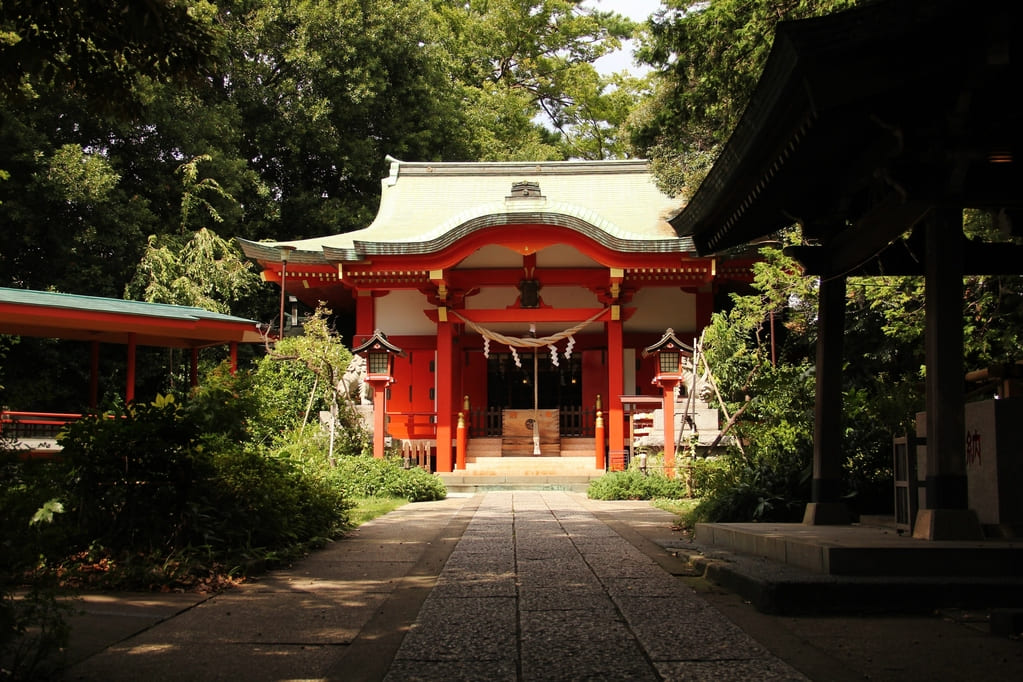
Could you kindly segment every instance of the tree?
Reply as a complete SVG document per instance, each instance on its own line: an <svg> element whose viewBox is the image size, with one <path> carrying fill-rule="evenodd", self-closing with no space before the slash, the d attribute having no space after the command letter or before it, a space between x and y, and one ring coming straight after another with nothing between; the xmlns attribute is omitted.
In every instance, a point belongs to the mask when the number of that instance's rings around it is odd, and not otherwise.
<svg viewBox="0 0 1023 682"><path fill-rule="evenodd" d="M668 193L692 195L715 160L720 146L730 135L745 107L762 70L773 43L774 28L779 21L822 15L860 4L860 0L665 0L665 9L650 20L637 57L640 61L654 67L660 77L652 98L637 110L630 124L631 141L637 152L655 161L655 172Z"/></svg>
<svg viewBox="0 0 1023 682"><path fill-rule="evenodd" d="M41 89L61 89L84 96L95 109L124 114L137 114L142 104L138 87L140 80L185 81L201 77L213 68L219 47L219 35L214 23L213 5L203 0L149 0L145 2L35 2L31 0L3 0L0 9L0 98L28 98Z"/></svg>
<svg viewBox="0 0 1023 682"><path fill-rule="evenodd" d="M126 288L125 296L131 299L198 307L227 314L232 314L232 304L251 296L258 286L259 279L234 245L224 240L205 226L205 221L195 213L204 215L214 222L222 222L223 218L211 202L211 196L233 202L233 197L212 177L199 178L198 163L209 160L209 156L201 156L179 166L183 187L181 203L181 233L177 235L150 236L147 249L132 280ZM192 234L187 227L194 220L199 220L202 227Z"/></svg>
<svg viewBox="0 0 1023 682"><path fill-rule="evenodd" d="M616 132L631 104L637 99L641 82L618 75L606 78L597 73L592 62L622 45L621 41L632 36L635 25L623 16L588 8L573 0L473 0L469 2L434 0L438 39L447 57L451 73L462 88L471 119L484 124L473 128L473 158L480 160L518 160L578 157L585 158L612 158L626 155L625 147L616 140Z"/></svg>
<svg viewBox="0 0 1023 682"><path fill-rule="evenodd" d="M302 429L311 419L318 424L318 414L322 409L334 416L329 453L363 454L369 446L368 436L360 417L356 411L348 388L341 380L353 357L329 325L330 311L322 307L305 323L303 336L280 339L260 362L255 375L254 390L260 409L252 425L253 438L258 442L276 443L296 428Z"/></svg>
<svg viewBox="0 0 1023 682"><path fill-rule="evenodd" d="M276 308L272 294L247 298L218 278L242 273L215 241L220 238L293 239L348 231L366 226L375 217L387 154L411 160L612 158L626 154L615 131L632 101L632 81L597 77L591 63L632 33L632 23L568 0L464 2L453 0L228 0L215 5L199 0L155 0L145 3L28 3L17 0L0 5L0 53L9 56L0 71L0 170L0 276L3 285L113 297L124 296L216 306L230 300L235 313L266 320ZM57 405L71 395L34 395L23 384L39 379L29 371L9 380L10 393ZM61 353L34 342L21 344L9 363L22 369L35 351L59 364ZM185 267L204 273L201 282L190 282ZM183 252L196 260L186 265L172 261ZM181 185L195 169L193 188ZM188 243L200 229L203 245Z"/></svg>

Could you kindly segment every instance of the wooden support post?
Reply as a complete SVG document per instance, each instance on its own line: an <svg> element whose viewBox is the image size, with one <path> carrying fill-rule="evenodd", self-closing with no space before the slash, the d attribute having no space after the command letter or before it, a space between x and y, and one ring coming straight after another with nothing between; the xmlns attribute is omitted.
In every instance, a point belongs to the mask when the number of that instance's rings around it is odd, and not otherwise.
<svg viewBox="0 0 1023 682"><path fill-rule="evenodd" d="M675 431L674 427L675 417L674 409L675 397L675 383L671 381L665 381L662 386L662 403L664 423L663 427L664 439L664 473L669 478L674 478L676 465L675 458Z"/></svg>
<svg viewBox="0 0 1023 682"><path fill-rule="evenodd" d="M964 247L961 208L933 209L926 222L925 270L926 358L926 508L918 510L913 532L914 537L929 540L969 540L982 538L983 534L976 513L969 509L964 451L965 431L962 303L963 299Z"/></svg>
<svg viewBox="0 0 1023 682"><path fill-rule="evenodd" d="M805 510L803 523L809 525L839 525L851 523L852 519L848 506L841 500L842 451L842 367L846 288L846 278L842 276L822 280L820 284L818 312L818 332L816 366L816 390L812 486L811 501Z"/></svg>
<svg viewBox="0 0 1023 682"><path fill-rule="evenodd" d="M606 469L605 456L605 429L602 411L598 409L596 412L595 429L595 469L602 470Z"/></svg>
<svg viewBox="0 0 1023 682"><path fill-rule="evenodd" d="M98 391L99 369L99 341L92 341L90 351L90 374L89 397L89 406L94 409L98 407Z"/></svg>
<svg viewBox="0 0 1023 682"><path fill-rule="evenodd" d="M137 346L137 335L134 333L130 333L128 339L127 356L126 363L127 365L125 398L126 404L134 401L135 397L136 362Z"/></svg>
<svg viewBox="0 0 1023 682"><path fill-rule="evenodd" d="M621 398L624 385L624 349L623 326L620 316L607 322L608 352L607 368L608 372L608 422L607 426L609 445L609 471L620 471L625 469L624 419Z"/></svg>
<svg viewBox="0 0 1023 682"><path fill-rule="evenodd" d="M453 438L454 398L453 373L453 323L446 321L439 321L437 325L436 396L436 407L437 425L436 430L437 472L452 472L454 468Z"/></svg>
<svg viewBox="0 0 1023 682"><path fill-rule="evenodd" d="M374 381L372 384L374 391L374 425L373 454L374 458L381 459L385 458L386 442L386 426L387 422L386 409L386 397L387 381Z"/></svg>

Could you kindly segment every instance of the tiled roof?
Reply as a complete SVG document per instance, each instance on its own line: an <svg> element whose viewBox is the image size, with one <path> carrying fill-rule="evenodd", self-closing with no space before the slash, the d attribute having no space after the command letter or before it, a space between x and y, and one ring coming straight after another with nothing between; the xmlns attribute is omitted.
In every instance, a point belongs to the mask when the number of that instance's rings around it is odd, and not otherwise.
<svg viewBox="0 0 1023 682"><path fill-rule="evenodd" d="M624 251L692 252L691 240L678 237L667 220L679 210L681 202L662 193L654 183L647 161L455 163L409 163L391 159L391 174L382 180L381 204L375 220L363 230L311 239L280 243L297 247L290 260L306 264L328 260L357 261L367 254L411 254L435 252L475 230L497 225L534 224L567 227L613 248ZM247 256L265 260L274 258L276 244L241 241ZM515 194L524 184L528 183L529 195Z"/></svg>
<svg viewBox="0 0 1023 682"><path fill-rule="evenodd" d="M206 320L250 324L254 324L252 320L209 311L202 308L135 301L43 291L0 288L0 303L11 303L21 305L93 312L99 312L177 320Z"/></svg>
<svg viewBox="0 0 1023 682"><path fill-rule="evenodd" d="M263 341L256 321L210 311L201 308L32 290L0 288L0 333L27 336L97 341L107 343L196 348L233 342L256 343Z"/></svg>

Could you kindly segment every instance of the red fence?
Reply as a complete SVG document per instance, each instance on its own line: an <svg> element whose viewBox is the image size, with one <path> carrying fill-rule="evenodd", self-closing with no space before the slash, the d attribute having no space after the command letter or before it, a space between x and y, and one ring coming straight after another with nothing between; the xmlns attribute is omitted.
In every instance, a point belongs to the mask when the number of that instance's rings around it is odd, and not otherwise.
<svg viewBox="0 0 1023 682"><path fill-rule="evenodd" d="M7 437L17 439L54 439L67 423L81 418L82 414L14 411L3 410L0 414L0 433Z"/></svg>

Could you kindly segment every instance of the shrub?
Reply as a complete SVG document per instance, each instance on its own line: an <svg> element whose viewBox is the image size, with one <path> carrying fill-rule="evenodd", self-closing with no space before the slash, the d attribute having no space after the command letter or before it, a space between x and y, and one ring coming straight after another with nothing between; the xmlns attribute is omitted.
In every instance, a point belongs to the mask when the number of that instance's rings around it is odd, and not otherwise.
<svg viewBox="0 0 1023 682"><path fill-rule="evenodd" d="M646 500L658 498L668 498L679 499L687 497L685 481L677 478L671 479L659 473L644 474L637 469L630 469L626 471L609 472L590 483L587 494L591 499L614 500Z"/></svg>
<svg viewBox="0 0 1023 682"><path fill-rule="evenodd" d="M329 310L320 307L314 316L305 322L303 335L280 340L272 352L259 360L253 384L257 410L251 425L253 439L263 444L274 445L285 439L295 428L318 423L320 410L333 413L338 427L335 433L334 450L340 454L360 454L368 448L368 435L352 403L351 396L341 382L344 373L352 359L351 353L328 325Z"/></svg>
<svg viewBox="0 0 1023 682"><path fill-rule="evenodd" d="M444 499L447 493L445 487L439 478L418 467L404 469L400 459L377 459L371 456L351 456L341 458L338 462L338 472L347 495L358 497L385 496L401 497L412 502Z"/></svg>
<svg viewBox="0 0 1023 682"><path fill-rule="evenodd" d="M66 603L58 601L56 591L41 582L30 586L24 594L16 598L14 590L24 588L22 582L45 548L60 545L64 538L51 522L62 507L53 499L57 491L53 463L43 460L23 460L15 449L14 441L0 433L0 679L48 679L53 672L56 656L67 643L70 631L66 620L70 610Z"/></svg>
<svg viewBox="0 0 1023 682"><path fill-rule="evenodd" d="M684 525L691 526L698 522L793 521L800 520L805 504L805 497L793 497L793 490L808 489L809 471L797 472L790 469L776 470L763 465L763 461L751 461L736 453L722 458L703 472L703 495L700 501L683 520Z"/></svg>
<svg viewBox="0 0 1023 682"><path fill-rule="evenodd" d="M101 555L154 565L173 556L175 564L187 564L191 558L202 557L206 565L251 556L254 549L264 554L282 551L339 534L348 523L349 504L337 477L330 474L327 463L262 448L245 439L246 397L234 400L229 384L219 384L183 402L164 397L151 404L134 404L117 415L91 416L69 426L62 438L65 488L70 544L56 549L84 552L89 562Z"/></svg>
<svg viewBox="0 0 1023 682"><path fill-rule="evenodd" d="M304 543L337 536L348 524L348 511L351 506L339 485L298 461L254 448L223 444L213 457L213 472L197 502L199 513L211 522L193 524L194 530L203 530L203 537L196 537L192 540L201 544L234 548L277 548L295 543Z"/></svg>
<svg viewBox="0 0 1023 682"><path fill-rule="evenodd" d="M72 532L82 543L97 542L115 550L130 549L151 549L180 541L187 530L183 525L185 511L194 500L194 484L212 474L210 455L200 445L199 425L169 396L150 404L136 403L119 412L103 415L90 415L68 425L58 440L63 447L66 517L73 523Z"/></svg>

